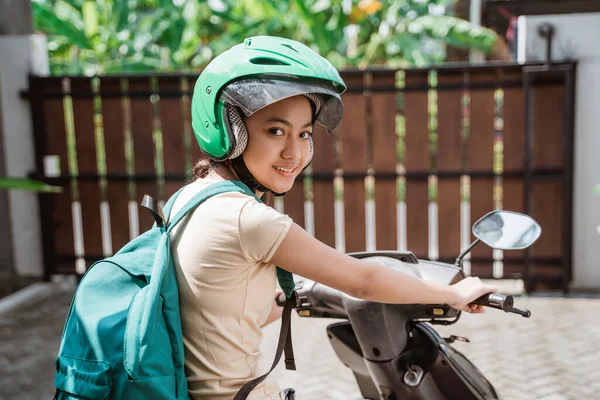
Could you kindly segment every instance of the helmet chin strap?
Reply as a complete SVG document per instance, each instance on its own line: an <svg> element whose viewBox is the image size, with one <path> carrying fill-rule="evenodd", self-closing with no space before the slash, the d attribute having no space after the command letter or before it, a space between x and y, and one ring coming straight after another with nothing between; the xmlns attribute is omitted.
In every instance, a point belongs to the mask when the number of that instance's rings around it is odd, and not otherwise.
<svg viewBox="0 0 600 400"><path fill-rule="evenodd" d="M282 193L277 193L261 184L252 174L248 169L243 159L243 155L242 155L230 160L232 166L235 172L238 177L250 190L255 191L257 190L263 192L272 192L274 196L282 196L286 194L286 192Z"/></svg>

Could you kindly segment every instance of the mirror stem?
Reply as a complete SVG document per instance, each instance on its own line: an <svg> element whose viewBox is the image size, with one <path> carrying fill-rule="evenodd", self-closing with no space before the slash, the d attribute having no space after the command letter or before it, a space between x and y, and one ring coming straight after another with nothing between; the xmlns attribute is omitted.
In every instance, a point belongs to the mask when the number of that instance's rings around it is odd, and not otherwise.
<svg viewBox="0 0 600 400"><path fill-rule="evenodd" d="M470 244L457 258L455 262L455 265L462 268L462 261L465 256L478 244L480 243L480 239L478 238Z"/></svg>

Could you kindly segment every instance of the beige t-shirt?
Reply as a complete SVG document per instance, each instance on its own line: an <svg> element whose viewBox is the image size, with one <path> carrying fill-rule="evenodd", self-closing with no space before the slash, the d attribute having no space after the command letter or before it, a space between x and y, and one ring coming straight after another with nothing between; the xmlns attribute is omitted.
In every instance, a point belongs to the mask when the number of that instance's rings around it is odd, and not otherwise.
<svg viewBox="0 0 600 400"><path fill-rule="evenodd" d="M199 206L177 225L172 233L172 247L179 288L180 306L189 394L194 399L231 400L243 385L266 371L257 371L261 354L259 348L262 337L261 325L265 322L271 310L276 288L276 268L269 261L291 227L291 218L257 201L253 197L239 193L225 193L211 198ZM193 196L217 180L202 179L186 186L176 200L170 216L175 215ZM252 391L248 400L283 399L280 389L274 385L264 382Z"/></svg>

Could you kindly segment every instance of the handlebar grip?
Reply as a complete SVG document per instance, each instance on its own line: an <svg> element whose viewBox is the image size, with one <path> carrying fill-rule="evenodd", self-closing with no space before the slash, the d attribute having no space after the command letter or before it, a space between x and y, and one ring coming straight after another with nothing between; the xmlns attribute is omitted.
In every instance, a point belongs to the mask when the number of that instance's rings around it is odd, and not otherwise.
<svg viewBox="0 0 600 400"><path fill-rule="evenodd" d="M504 294L496 293L489 293L475 300L472 304L476 304L494 308L508 312L518 314L526 318L531 317L531 311L524 309L520 309L513 307L514 303L514 299L513 296Z"/></svg>
<svg viewBox="0 0 600 400"><path fill-rule="evenodd" d="M514 299L512 295L503 294L499 293L489 293L473 301L473 305L474 304L495 308L507 312L513 311Z"/></svg>

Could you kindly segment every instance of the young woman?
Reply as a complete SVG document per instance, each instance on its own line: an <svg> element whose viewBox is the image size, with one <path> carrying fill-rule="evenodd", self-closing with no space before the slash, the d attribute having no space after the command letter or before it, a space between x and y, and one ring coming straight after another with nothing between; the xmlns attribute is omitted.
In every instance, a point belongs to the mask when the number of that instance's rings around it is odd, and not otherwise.
<svg viewBox="0 0 600 400"><path fill-rule="evenodd" d="M276 267L340 290L352 296L385 303L444 303L468 312L482 312L483 308L468 305L471 301L495 289L474 278L468 278L453 286L443 286L423 281L375 263L352 258L316 240L285 215L247 195L227 192L207 200L176 227L172 244L177 272L189 394L194 399L231 399L243 385L256 377L262 328L280 316L282 310L273 302L276 295ZM340 95L346 88L335 68L326 60L304 45L290 40L265 36L251 38L225 52L210 63L197 80L192 103L193 127L198 142L207 157L195 166L195 179L179 196L172 211L172 215L201 190L221 180L242 180L259 198L266 193L283 194L291 189L296 178L311 161L313 150L312 134L315 123L320 123L331 133L344 115ZM250 394L249 399L285 399L285 393L271 384L261 383Z"/></svg>

